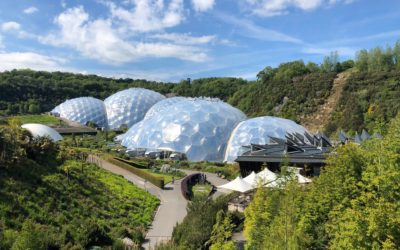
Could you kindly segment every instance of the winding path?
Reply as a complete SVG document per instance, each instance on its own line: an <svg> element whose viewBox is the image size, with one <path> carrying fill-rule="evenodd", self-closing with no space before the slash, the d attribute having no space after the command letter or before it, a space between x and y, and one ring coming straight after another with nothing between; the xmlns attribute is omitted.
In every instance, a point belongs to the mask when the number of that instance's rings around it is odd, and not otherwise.
<svg viewBox="0 0 400 250"><path fill-rule="evenodd" d="M102 159L94 155L89 155L87 161L95 164L113 173L120 175L137 186L160 198L160 205L155 215L154 219L150 228L146 235L145 242L142 246L145 249L153 249L157 243L171 239L173 228L177 223L182 222L187 213L186 208L187 202L181 193L181 180L177 180L174 184L169 183L165 187L165 189L161 189L130 172L124 169ZM213 185L218 186L226 183L227 181L218 177L216 174L201 172L207 176L207 180ZM200 173L200 171L181 170L187 174ZM221 195L223 193L215 192L214 197Z"/></svg>

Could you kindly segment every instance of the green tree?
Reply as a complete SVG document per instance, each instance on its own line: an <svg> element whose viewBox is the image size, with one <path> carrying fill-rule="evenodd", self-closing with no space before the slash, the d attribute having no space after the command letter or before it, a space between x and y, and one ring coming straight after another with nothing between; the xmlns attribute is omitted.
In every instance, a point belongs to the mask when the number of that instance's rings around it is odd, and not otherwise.
<svg viewBox="0 0 400 250"><path fill-rule="evenodd" d="M368 65L368 51L364 49L359 51L356 54L356 60L355 65L359 70L364 72L368 71L369 66Z"/></svg>
<svg viewBox="0 0 400 250"><path fill-rule="evenodd" d="M225 214L223 210L220 210L216 215L216 222L213 227L210 239L209 238L208 244L210 244L210 250L221 250L219 249L227 250L231 250L236 249L234 243L231 239L233 234L233 230L235 226L232 222L232 221L231 217L229 213Z"/></svg>
<svg viewBox="0 0 400 250"><path fill-rule="evenodd" d="M323 62L321 66L321 69L325 72L337 72L338 70L339 60L339 56L337 51L332 51L329 56L325 56Z"/></svg>

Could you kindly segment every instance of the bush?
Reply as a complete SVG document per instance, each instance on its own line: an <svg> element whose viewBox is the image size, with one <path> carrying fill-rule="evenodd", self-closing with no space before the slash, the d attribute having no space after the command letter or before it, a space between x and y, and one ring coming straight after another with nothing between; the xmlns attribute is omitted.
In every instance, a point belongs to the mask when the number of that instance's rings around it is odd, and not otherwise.
<svg viewBox="0 0 400 250"><path fill-rule="evenodd" d="M137 161L122 159L124 158L114 157L114 159L118 160L125 163L137 168L144 169L148 169L148 163L146 164L142 161L138 163Z"/></svg>
<svg viewBox="0 0 400 250"><path fill-rule="evenodd" d="M162 189L164 188L164 178L158 177L156 177L147 172L144 171L138 168L132 166L126 163L121 161L116 158L110 158L106 160L116 165L150 182L156 186Z"/></svg>

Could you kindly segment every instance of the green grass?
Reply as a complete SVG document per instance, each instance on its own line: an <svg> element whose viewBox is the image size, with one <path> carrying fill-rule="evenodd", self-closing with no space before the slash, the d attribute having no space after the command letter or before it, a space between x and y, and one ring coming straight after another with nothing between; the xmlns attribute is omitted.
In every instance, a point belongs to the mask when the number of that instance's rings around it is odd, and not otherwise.
<svg viewBox="0 0 400 250"><path fill-rule="evenodd" d="M155 210L159 203L158 199L147 192L133 185L122 177L110 173L91 164L75 161L68 161L58 166L40 166L30 161L23 166L7 169L1 169L0 174L0 242L3 234L3 241L10 247L23 239L24 235L43 235L37 238L46 242L46 246L53 246L64 249L73 249L89 248L94 245L105 246L111 246L116 240L127 236L139 243L143 240L144 231L151 223Z"/></svg>
<svg viewBox="0 0 400 250"><path fill-rule="evenodd" d="M30 123L37 123L47 125L60 125L65 124L59 119L59 118L47 115L21 115L19 116L12 116L8 118L9 120L14 119L21 123L21 124Z"/></svg>
<svg viewBox="0 0 400 250"><path fill-rule="evenodd" d="M212 189L212 185L208 184L197 184L192 187L193 196L195 197L204 196L208 196Z"/></svg>

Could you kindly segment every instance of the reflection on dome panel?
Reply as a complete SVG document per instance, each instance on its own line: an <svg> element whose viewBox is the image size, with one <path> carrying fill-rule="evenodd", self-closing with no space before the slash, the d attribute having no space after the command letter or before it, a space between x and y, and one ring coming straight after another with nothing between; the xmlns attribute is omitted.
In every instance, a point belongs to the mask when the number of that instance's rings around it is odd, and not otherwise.
<svg viewBox="0 0 400 250"><path fill-rule="evenodd" d="M177 152L185 153L188 159L194 161L201 161L205 160L212 161L222 161L223 159L226 143L234 126L247 117L239 110L219 100L199 98L185 98L168 106L168 112L156 112L133 126L125 135L121 144L129 149L144 148L158 149L163 148L168 148ZM216 123L211 119L217 117L220 122ZM209 115L209 110L213 110L213 116Z"/></svg>
<svg viewBox="0 0 400 250"><path fill-rule="evenodd" d="M21 127L29 131L33 137L48 137L54 141L58 141L63 139L63 137L55 130L45 125L32 123L28 123L30 124L23 124Z"/></svg>
<svg viewBox="0 0 400 250"><path fill-rule="evenodd" d="M108 119L110 129L118 129L124 125L129 128L136 123L142 120L146 114L147 111L155 104L165 98L164 96L154 91L146 89L140 88L131 88L116 93L105 99L104 103L105 103Z"/></svg>
<svg viewBox="0 0 400 250"><path fill-rule="evenodd" d="M51 113L57 113L61 117L71 121L76 122L83 125L87 125L90 121L100 128L108 128L107 116L104 104L101 100L91 97L81 97L79 98L71 99L64 102L51 111Z"/></svg>
<svg viewBox="0 0 400 250"><path fill-rule="evenodd" d="M269 137L275 137L285 139L285 135L288 133L295 133L304 134L309 132L305 128L291 120L275 117L267 116L250 119L245 121L244 121L237 125L233 131L231 136L229 140L225 155L225 161L232 162L240 155L242 147L252 144L265 144L269 142Z"/></svg>
<svg viewBox="0 0 400 250"><path fill-rule="evenodd" d="M145 119L152 117L158 114L163 113L168 110L169 107L181 101L187 99L184 97L170 97L172 98L167 98L160 101L153 105L147 112L145 116Z"/></svg>

